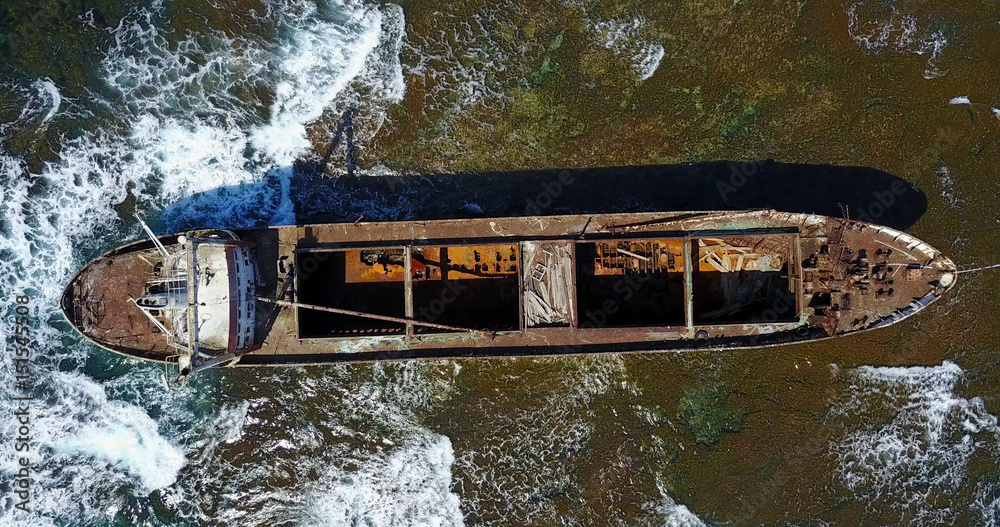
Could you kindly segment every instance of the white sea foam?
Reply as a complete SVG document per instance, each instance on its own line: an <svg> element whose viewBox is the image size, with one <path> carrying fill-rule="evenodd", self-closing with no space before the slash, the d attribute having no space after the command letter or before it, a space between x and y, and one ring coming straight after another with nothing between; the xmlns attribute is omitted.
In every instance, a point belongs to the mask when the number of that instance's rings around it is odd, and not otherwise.
<svg viewBox="0 0 1000 527"><path fill-rule="evenodd" d="M654 74L663 58L665 54L665 50L663 46L659 44L653 44L644 48L641 53L634 57L637 71L641 80L647 80Z"/></svg>
<svg viewBox="0 0 1000 527"><path fill-rule="evenodd" d="M219 436L222 437L224 442L228 444L236 443L242 438L247 421L250 405L249 401L244 401L236 405L224 407L219 413L217 420L216 427Z"/></svg>
<svg viewBox="0 0 1000 527"><path fill-rule="evenodd" d="M976 103L971 101L970 97L966 96L956 96L949 100L949 105L966 105L976 110L969 110L978 112L979 109L988 108L990 113L994 116L1000 118L1000 109L988 105L984 103Z"/></svg>
<svg viewBox="0 0 1000 527"><path fill-rule="evenodd" d="M109 398L104 386L79 373L71 372L49 372L37 367L34 373L36 399L26 403L31 416L31 451L27 455L32 464L33 495L30 505L33 514L10 510L7 503L3 515L15 525L42 525L71 523L83 524L106 514L115 515L129 495L142 496L173 484L187 460L180 444L161 434L159 425L143 409L133 404ZM1 471L14 473L16 459L5 457ZM44 330L43 335L53 336L52 332Z"/></svg>
<svg viewBox="0 0 1000 527"><path fill-rule="evenodd" d="M277 208L269 223L271 225L295 225L294 204L291 199L290 194L291 180L293 172L290 166L285 168L275 169L273 173L279 179L280 189L280 195Z"/></svg>
<svg viewBox="0 0 1000 527"><path fill-rule="evenodd" d="M43 79L35 82L34 86L39 92L43 93L50 102L49 108L42 120L44 122L48 121L57 114L61 106L62 98L59 90L51 79Z"/></svg>
<svg viewBox="0 0 1000 527"><path fill-rule="evenodd" d="M199 468L169 489L187 522L201 523L206 514L220 525L260 526L283 525L459 525L463 522L458 496L451 490L453 453L449 439L421 428L415 413L435 407L447 397L453 386L454 369L450 364L409 363L358 368L331 368L320 371L279 370L269 380L271 391L246 403L226 407L206 425L195 458L189 462ZM198 504L207 493L213 498L204 510L192 510L191 504ZM290 480L295 484L275 485L274 480ZM244 450L258 453L249 457L238 453ZM217 491L220 483L225 485L225 492Z"/></svg>
<svg viewBox="0 0 1000 527"><path fill-rule="evenodd" d="M891 50L929 56L923 74L925 79L933 79L945 75L947 71L942 71L937 65L949 41L941 30L929 32L919 27L916 15L900 13L894 2L873 2L864 0L853 4L848 9L848 34L855 42L876 53Z"/></svg>
<svg viewBox="0 0 1000 527"><path fill-rule="evenodd" d="M658 485L660 495L660 499L654 503L645 504L645 508L650 509L662 518L664 527L706 527L705 523L693 513L684 505L677 504L675 500L671 498L662 485Z"/></svg>
<svg viewBox="0 0 1000 527"><path fill-rule="evenodd" d="M553 377L559 379L558 384L549 385L543 395L517 407L513 412L491 411L490 433L478 435L474 445L457 456L454 470L462 476L463 511L483 524L554 524L560 522L573 523L558 506L556 497L584 502L576 466L578 453L584 449L593 431L595 416L592 401L612 389L631 389L621 358L607 356L555 361L541 360L536 363L539 369L558 368L558 374L550 372ZM511 379L512 385L524 385L519 379ZM609 523L613 511L604 511Z"/></svg>
<svg viewBox="0 0 1000 527"><path fill-rule="evenodd" d="M137 115L130 136L131 165L138 174L157 174L164 182L159 198L171 199L221 185L232 185L258 179L266 167L285 167L312 148L305 129L336 105L337 98L351 98L347 88L355 82L365 93L365 103L380 111L403 97L402 73L396 56L403 31L401 7L391 5L381 9L350 5L321 9L312 3L296 0L275 0L271 6L281 35L277 46L250 40L235 40L219 34L192 36L173 45L165 32L149 22L148 12L139 17L144 23L124 24L116 36L118 46L109 53L107 81L122 91ZM263 84L275 90L267 121L259 122L254 107L238 94ZM205 42L215 42L216 48L206 49ZM157 95L148 97L150 85Z"/></svg>
<svg viewBox="0 0 1000 527"><path fill-rule="evenodd" d="M971 508L979 521L975 524L985 527L995 527L1000 526L1000 487L984 482L978 486Z"/></svg>
<svg viewBox="0 0 1000 527"><path fill-rule="evenodd" d="M665 49L661 44L645 40L640 37L642 29L646 23L642 17L637 17L630 21L614 20L608 20L600 21L592 25L591 29L603 46L629 58L634 70L641 80L647 80L654 74L665 54Z"/></svg>
<svg viewBox="0 0 1000 527"><path fill-rule="evenodd" d="M451 472L454 456L450 441L444 436L425 434L404 442L385 460L368 464L354 472L346 472L340 468L334 468L324 474L314 489L305 489L306 507L300 526L317 527L348 525L364 525L372 527L417 526L443 527L464 525L459 498L452 490Z"/></svg>
<svg viewBox="0 0 1000 527"><path fill-rule="evenodd" d="M830 419L846 426L845 434L830 445L832 455L837 459L839 478L849 491L874 504L904 510L923 524L946 523L954 517L951 497L967 479L969 457L980 448L995 447L998 436L997 418L987 412L981 398L966 399L956 394L955 389L963 375L962 369L954 363L947 361L936 367L883 368L863 367L850 371L848 391L831 409Z"/></svg>
<svg viewBox="0 0 1000 527"><path fill-rule="evenodd" d="M141 409L130 404L109 400L101 386L79 374L56 373L48 380L64 392L62 400L65 406L51 407L42 410L36 423L42 430L59 432L47 437L38 437L41 443L51 445L55 462L66 461L83 477L95 475L77 463L85 461L97 466L105 463L138 479L137 493L142 494L173 484L185 462L185 457L179 447L158 434L158 424ZM84 417L73 411L82 408L91 408L97 410Z"/></svg>
<svg viewBox="0 0 1000 527"><path fill-rule="evenodd" d="M30 123L40 130L44 129L46 124L62 109L63 104L62 96L58 88L52 80L48 78L36 80L26 87L5 82L3 86L4 90L16 96L20 96L22 106L20 113L15 122L6 122L0 123L0 134L19 124L23 126Z"/></svg>
<svg viewBox="0 0 1000 527"><path fill-rule="evenodd" d="M516 52L497 40L495 28L513 24L507 18L509 12L518 8L514 5L502 2L488 4L468 20L460 20L461 15L448 10L437 14L442 22L439 32L432 31L429 35L411 33L401 45L415 59L407 65L407 75L422 77L429 91L422 101L426 109L456 115L462 110L483 102L499 101L505 98L501 80L511 67L511 63L516 57L509 55ZM443 129L443 136L447 136L449 130ZM448 128L447 120L441 126ZM522 46L521 53L526 51Z"/></svg>
<svg viewBox="0 0 1000 527"><path fill-rule="evenodd" d="M402 96L399 68L365 67L373 50L398 49L403 25L399 6L374 7L351 3L326 5L317 13L294 14L292 1L272 0L268 12L283 40L277 48L270 42L228 39L222 32L179 36L163 26L162 5L136 10L111 32L115 42L103 63L108 85L119 93L109 100L78 101L114 113L97 122L97 128L62 143L58 157L37 174L28 174L26 162L9 151L0 151L0 294L7 299L26 292L32 296L36 349L32 435L36 493L32 515L12 515L12 502L5 496L0 523L32 525L112 523L131 497L157 490L171 504L200 503L184 478L192 458L203 462L226 445L245 442L246 410L227 408L219 414L192 413L191 390L166 401L156 367L134 365L112 381L96 381L81 373L85 358L97 351L70 335L56 308L63 284L84 259L112 245L122 223L115 208L132 192L146 210L206 188L257 181L268 169L279 168L309 145L298 143L300 150L280 142L256 145L250 140L259 130L301 138L304 126L361 89L383 107ZM0 134L30 132L64 115L66 104L54 82L44 79L14 92L24 96L23 110L16 122L0 124ZM3 411L10 415L14 368L4 340L0 341ZM260 89L285 85L273 108L258 108L246 95ZM294 222L294 213L286 194L274 216L280 222ZM4 455L0 468L6 479L15 469L13 457ZM0 429L5 437L14 437L13 420L3 420ZM188 518L195 524L207 523L195 506ZM10 335L10 317L4 317L0 335ZM204 439L221 432L221 440Z"/></svg>
<svg viewBox="0 0 1000 527"><path fill-rule="evenodd" d="M943 200L949 207L956 208L960 208L963 202L955 193L954 182L949 168L945 166L941 166L936 170L937 182Z"/></svg>
<svg viewBox="0 0 1000 527"><path fill-rule="evenodd" d="M279 165L288 165L312 146L306 134L306 125L320 118L328 107L363 70L367 61L383 39L383 24L395 24L390 28L397 36L392 39L394 48L403 34L401 8L393 5L387 8L393 13L388 22L380 9L359 9L347 11L348 19L334 22L317 21L299 26L277 50L277 60L280 70L280 79L275 88L276 99L270 110L271 116L269 122L251 132L251 144L259 151L267 152ZM403 88L400 72L388 72L389 81L374 87L393 102L402 98ZM298 17L316 19L314 3L296 2ZM339 43L336 47L330 45L331 39Z"/></svg>

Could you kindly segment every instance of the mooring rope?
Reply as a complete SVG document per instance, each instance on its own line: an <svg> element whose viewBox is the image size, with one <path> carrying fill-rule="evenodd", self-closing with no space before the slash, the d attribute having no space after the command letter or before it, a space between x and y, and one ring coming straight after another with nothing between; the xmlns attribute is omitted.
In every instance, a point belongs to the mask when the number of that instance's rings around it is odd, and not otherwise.
<svg viewBox="0 0 1000 527"><path fill-rule="evenodd" d="M969 273L992 269L996 268L1000 268L1000 264L990 265L986 266L963 270L957 270L957 274Z"/></svg>

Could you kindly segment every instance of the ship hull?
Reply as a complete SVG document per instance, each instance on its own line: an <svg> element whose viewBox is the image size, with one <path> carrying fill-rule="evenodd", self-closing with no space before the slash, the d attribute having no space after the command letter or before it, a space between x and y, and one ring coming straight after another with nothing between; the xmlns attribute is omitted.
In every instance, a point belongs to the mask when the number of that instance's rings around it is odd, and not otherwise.
<svg viewBox="0 0 1000 527"><path fill-rule="evenodd" d="M254 259L256 303L239 305L254 311L254 333L224 363L238 367L307 365L400 360L543 356L754 348L833 338L886 326L915 314L953 287L957 276L953 262L932 247L900 231L863 222L820 216L763 210L549 216L413 222L329 224L237 230L233 235ZM89 339L107 349L145 360L172 362L173 350L148 323L144 329L135 312L128 317L129 331L122 330L128 305L119 297L141 294L136 282L105 286L94 275L116 265L126 270L128 255L151 251L148 243L139 242L113 251L85 267L68 285L62 304L70 322ZM129 272L138 273L153 257L131 258ZM168 247L178 236L160 237ZM101 331L118 332L113 340ZM99 296L106 305L92 307Z"/></svg>

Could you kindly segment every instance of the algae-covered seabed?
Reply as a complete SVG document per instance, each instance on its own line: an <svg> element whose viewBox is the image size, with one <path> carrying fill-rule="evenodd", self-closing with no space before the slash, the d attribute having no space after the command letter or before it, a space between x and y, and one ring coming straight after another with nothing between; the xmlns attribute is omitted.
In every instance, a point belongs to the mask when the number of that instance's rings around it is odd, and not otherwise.
<svg viewBox="0 0 1000 527"><path fill-rule="evenodd" d="M791 162L871 166L907 179L928 195L928 211L910 231L965 265L999 260L997 207L1000 117L991 109L1000 106L1000 6L993 1L970 4L907 2L732 2L464 2L459 6L421 2L406 3L408 37L435 50L448 47L437 35L461 41L450 44L458 64L484 80L480 89L501 94L466 106L426 75L409 74L405 101L390 110L391 121L364 156L397 169L446 171L673 163L721 159L772 159ZM859 409L851 423L832 418L831 403L843 397L851 368L861 365L938 365L950 359L966 370L960 394L982 397L990 414L1000 412L996 308L997 274L965 275L958 290L915 319L874 333L818 344L729 353L635 356L610 359L621 371L608 376L609 388L586 405L595 429L579 450L551 454L566 464L567 482L537 491L553 510L599 525L608 517L634 521L659 484L706 522L733 525L907 524L933 521L920 511L949 509L946 522L975 525L998 521L988 512L969 506L977 489L999 477L995 446L971 458L963 484L936 486L907 470L872 470L885 479L848 490L831 447L860 422L889 423L892 416ZM562 368L530 361L464 363L460 394L435 419L460 451L506 440L497 430L542 397ZM744 426L711 446L698 445L676 408L687 388L716 383L731 391L728 403L748 412ZM653 75L641 81L630 57L638 51L603 47L598 22L643 20L633 40L663 44L664 55ZM939 30L948 43L931 63L932 48L919 43ZM471 42L460 40L471 19L491 31ZM907 43L900 26L911 15L918 25ZM948 105L957 95L985 105ZM880 48L878 30L894 27ZM427 60L428 69L458 65ZM870 36L874 50L851 37ZM465 492L485 492L480 485L462 486ZM849 29L851 9L857 14L855 29Z"/></svg>
<svg viewBox="0 0 1000 527"><path fill-rule="evenodd" d="M406 92L402 101L388 106L384 122L362 111L358 119L359 165L411 173L652 164L727 159L870 166L905 178L927 195L927 212L909 231L951 256L962 267L1000 262L997 209L1000 109L1000 5L995 2L836 1L558 2L535 1L447 2L416 0L402 3L406 32L401 51ZM814 344L760 350L547 360L503 360L440 364L419 372L448 385L437 403L417 410L421 425L450 438L455 455L451 484L468 525L663 524L663 515L680 521L672 502L682 503L705 523L724 525L822 525L995 524L1000 480L995 424L962 428L967 416L1000 415L997 300L1000 272L964 275L953 293L913 319L869 334ZM58 54L42 35L17 42L18 71L55 78L63 89L80 95L86 72L60 66L60 55L99 53L101 42L70 33ZM235 1L219 10L194 2L173 2L170 8L192 26L207 24L233 31L267 31L242 14L260 5ZM238 372L222 376L228 395L236 400L269 390L266 374ZM281 429L262 427L219 455L242 462ZM122 9L111 2L85 2L54 7L52 20L70 20L99 4L108 19ZM301 400L295 423L307 421L336 401ZM691 429L692 414L722 428L699 443ZM318 152L329 136L334 111L310 131ZM884 391L896 395L891 405L856 402ZM955 362L963 371L957 383L939 380L950 369L943 361ZM859 370L863 366L935 366L926 370ZM870 457L837 454L857 444L870 447ZM300 475L274 479L274 487L294 489ZM8 13L0 22L14 28L21 13ZM309 380L325 375L321 369L295 374ZM254 107L266 107L268 95L264 89ZM53 140L12 136L11 142ZM963 95L974 104L948 104Z"/></svg>

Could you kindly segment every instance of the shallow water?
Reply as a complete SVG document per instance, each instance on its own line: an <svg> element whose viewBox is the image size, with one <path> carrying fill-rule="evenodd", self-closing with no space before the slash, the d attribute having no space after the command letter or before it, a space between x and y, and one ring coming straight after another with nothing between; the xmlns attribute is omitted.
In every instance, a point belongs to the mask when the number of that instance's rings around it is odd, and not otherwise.
<svg viewBox="0 0 1000 527"><path fill-rule="evenodd" d="M179 392L163 390L159 369L114 356L80 341L60 317L55 300L68 277L87 260L141 234L131 212L140 211L158 231L195 219L206 224L292 223L307 215L286 170L293 159L324 150L343 110L357 103L358 160L362 175L658 164L732 159L869 166L906 179L926 196L927 210L908 230L967 267L1000 262L996 196L1000 155L1000 5L879 1L764 4L725 1L663 5L640 2L519 1L450 3L414 0L397 4L287 0L16 2L0 6L0 195L0 298L5 303L0 360L3 437L17 436L15 368L15 296L29 294L34 338L31 387L31 513L13 507L18 457L9 441L0 457L4 525L997 525L1000 509L996 295L1000 273L966 274L949 296L908 322L850 339L764 350L538 360L521 359L207 373ZM728 406L746 413L743 425L711 445L698 444L677 406L690 388L709 385L726 392ZM342 207L384 217L407 217L434 194L419 186L399 199L383 196ZM874 194L855 209L888 218L892 210ZM448 207L471 214L495 209L481 191L475 201ZM208 206L170 205L217 186Z"/></svg>

